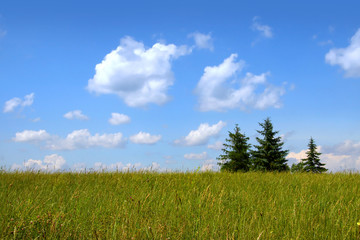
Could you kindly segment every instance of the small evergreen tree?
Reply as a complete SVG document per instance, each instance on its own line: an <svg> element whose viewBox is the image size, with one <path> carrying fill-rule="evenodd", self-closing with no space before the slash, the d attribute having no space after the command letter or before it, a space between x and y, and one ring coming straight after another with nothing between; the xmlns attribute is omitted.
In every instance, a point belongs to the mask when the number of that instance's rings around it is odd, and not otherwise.
<svg viewBox="0 0 360 240"><path fill-rule="evenodd" d="M319 173L326 172L328 169L325 168L323 163L320 162L320 157L321 153L317 152L317 146L314 141L312 137L311 136L308 146L309 148L307 152L306 151L307 157L308 158L302 159L302 163L304 167L304 171L307 172Z"/></svg>
<svg viewBox="0 0 360 240"><path fill-rule="evenodd" d="M303 172L304 170L304 164L302 162L298 162L300 163L294 164L296 163L292 164L290 171L293 173L299 172Z"/></svg>
<svg viewBox="0 0 360 240"><path fill-rule="evenodd" d="M251 163L249 150L251 145L246 142L250 139L240 132L240 129L236 123L233 133L229 131L229 138L226 139L226 143L223 144L224 148L222 150L223 154L218 157L219 163L217 164L221 167L221 171L228 171L232 172L243 171L248 171Z"/></svg>
<svg viewBox="0 0 360 240"><path fill-rule="evenodd" d="M273 131L273 125L268 117L263 123L258 124L264 129L256 132L260 133L264 137L262 138L257 137L256 139L259 144L258 146L255 145L256 150L252 151L252 158L253 166L252 166L254 170L269 171L285 171L289 170L289 166L287 165L287 161L285 157L287 156L289 150L282 150L283 143L280 136L276 137L278 131Z"/></svg>

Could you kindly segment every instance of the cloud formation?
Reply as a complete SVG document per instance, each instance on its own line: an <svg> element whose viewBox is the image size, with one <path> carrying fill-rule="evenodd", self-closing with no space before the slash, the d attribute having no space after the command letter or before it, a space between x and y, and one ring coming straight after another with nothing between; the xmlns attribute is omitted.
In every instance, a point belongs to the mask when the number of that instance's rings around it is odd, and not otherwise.
<svg viewBox="0 0 360 240"><path fill-rule="evenodd" d="M204 69L204 73L199 81L195 91L199 98L199 111L223 111L230 109L239 108L243 110L247 108L264 109L271 107L280 108L282 105L280 98L285 92L284 87L280 87L269 84L266 79L269 73L264 73L260 75L254 75L251 73L246 73L246 75L240 82L235 79L238 72L240 72L244 65L244 61L236 61L237 54L232 54L227 58L218 66L208 66ZM240 85L238 88L231 87L236 83Z"/></svg>
<svg viewBox="0 0 360 240"><path fill-rule="evenodd" d="M136 164L131 163L123 164L122 162L118 162L113 164L107 164L100 162L96 162L94 165L94 170L97 171L110 171L108 172L115 171L120 171L124 172L131 171L155 171L159 172L168 170L161 168L159 163L155 162L153 162L148 166L144 166L140 163L134 163Z"/></svg>
<svg viewBox="0 0 360 240"><path fill-rule="evenodd" d="M207 143L211 137L215 137L218 136L222 128L226 126L226 122L219 121L218 123L210 126L208 123L201 123L197 130L192 130L187 136L180 139L173 141L177 145L190 146L194 146L207 144Z"/></svg>
<svg viewBox="0 0 360 240"><path fill-rule="evenodd" d="M109 119L109 123L112 125L117 125L129 123L131 120L129 116L123 114L117 113L111 113L111 118Z"/></svg>
<svg viewBox="0 0 360 240"><path fill-rule="evenodd" d="M17 107L21 106L23 107L30 106L33 104L34 98L34 93L33 93L26 95L22 101L21 99L16 97L9 100L5 102L3 110L4 113L6 113L14 111Z"/></svg>
<svg viewBox="0 0 360 240"><path fill-rule="evenodd" d="M75 111L71 111L65 114L64 113L64 118L71 120L77 119L78 120L88 120L89 118L85 115L83 114L81 110L73 110Z"/></svg>
<svg viewBox="0 0 360 240"><path fill-rule="evenodd" d="M212 51L213 51L214 48L212 38L210 32L209 34L205 34L197 32L196 32L189 34L189 37L193 38L195 42L197 48L202 49L208 49Z"/></svg>
<svg viewBox="0 0 360 240"><path fill-rule="evenodd" d="M31 170L36 171L40 170L49 171L57 171L63 169L66 163L65 159L63 157L56 154L51 154L53 155L48 155L44 157L44 160L38 160L30 159L26 161L21 165L14 164L12 167L13 170L23 170L21 169L27 170Z"/></svg>
<svg viewBox="0 0 360 240"><path fill-rule="evenodd" d="M162 139L161 135L150 135L149 133L143 132L140 131L139 133L130 137L130 141L137 144L144 144L151 145L156 143Z"/></svg>
<svg viewBox="0 0 360 240"><path fill-rule="evenodd" d="M207 147L210 149L216 150L220 150L223 149L224 145L223 147L223 142L219 141L217 141L213 144L209 144Z"/></svg>
<svg viewBox="0 0 360 240"><path fill-rule="evenodd" d="M84 149L93 147L114 148L121 148L125 146L126 142L121 133L105 134L100 135L100 134L91 135L88 129L83 129L79 130L76 130L68 134L66 138L61 138L55 135L51 135L44 130L35 131L29 130L24 130L26 131L16 133L12 141L19 142L26 142L40 145L47 149L56 150L69 150Z"/></svg>
<svg viewBox="0 0 360 240"><path fill-rule="evenodd" d="M209 160L205 160L202 164L201 169L200 167L200 171L206 172L207 171L217 171L219 170L219 166L217 165L217 161L213 159L207 159Z"/></svg>
<svg viewBox="0 0 360 240"><path fill-rule="evenodd" d="M205 152L201 153L198 154L194 153L185 154L184 157L185 159L194 160L203 160L207 158L208 158L208 154Z"/></svg>
<svg viewBox="0 0 360 240"><path fill-rule="evenodd" d="M22 132L18 132L15 134L15 138L12 139L16 142L27 142L34 143L48 140L51 138L50 134L49 134L44 130L35 131L31 130L25 130Z"/></svg>
<svg viewBox="0 0 360 240"><path fill-rule="evenodd" d="M325 56L325 60L327 64L334 65L338 65L344 70L345 76L346 77L360 77L360 27L355 34L351 39L350 44L348 47L344 48L334 48L329 51Z"/></svg>
<svg viewBox="0 0 360 240"><path fill-rule="evenodd" d="M262 24L258 21L261 19L257 16L256 15L253 19L252 28L253 31L257 31L260 32L261 35L266 38L271 38L273 37L273 33L271 27L267 25Z"/></svg>
<svg viewBox="0 0 360 240"><path fill-rule="evenodd" d="M130 37L126 37L121 40L119 47L107 54L101 63L97 64L95 68L96 72L93 78L88 81L87 89L91 92L99 94L117 94L129 107L140 107L145 106L150 103L154 103L160 105L166 103L169 99L167 92L169 86L173 85L174 79L173 73L171 69L171 61L179 57L190 53L191 51L187 46L177 46L173 44L166 45L161 43L157 43L147 50L143 43L136 41Z"/></svg>

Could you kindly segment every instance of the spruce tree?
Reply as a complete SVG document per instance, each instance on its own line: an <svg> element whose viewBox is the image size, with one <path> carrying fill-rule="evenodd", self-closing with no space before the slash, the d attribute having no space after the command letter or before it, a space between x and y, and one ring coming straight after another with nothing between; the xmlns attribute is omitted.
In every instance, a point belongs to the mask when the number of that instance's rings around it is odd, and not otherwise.
<svg viewBox="0 0 360 240"><path fill-rule="evenodd" d="M293 163L290 169L291 172L294 173L304 172L304 166L303 162L300 162L296 164L294 163Z"/></svg>
<svg viewBox="0 0 360 240"><path fill-rule="evenodd" d="M302 159L303 168L305 172L320 173L325 172L328 170L324 167L322 166L326 165L320 162L320 155L322 154L317 151L317 146L314 141L312 137L311 136L308 146L309 147L307 153L306 151L307 157L308 158Z"/></svg>
<svg viewBox="0 0 360 240"><path fill-rule="evenodd" d="M220 162L217 164L221 167L221 171L228 171L232 172L243 171L245 172L249 170L250 166L250 155L249 150L251 145L246 142L250 139L240 132L240 129L236 123L233 133L229 131L229 138L226 139L226 143L223 144L224 148L222 149L223 153L216 159Z"/></svg>
<svg viewBox="0 0 360 240"><path fill-rule="evenodd" d="M273 131L273 125L268 117L264 122L259 124L263 129L256 132L262 135L262 138L257 137L256 139L259 144L254 146L257 149L252 151L252 163L253 163L252 167L254 170L269 171L286 171L290 169L287 163L286 157L289 151L287 150L282 150L283 143L281 137L276 137L278 131Z"/></svg>

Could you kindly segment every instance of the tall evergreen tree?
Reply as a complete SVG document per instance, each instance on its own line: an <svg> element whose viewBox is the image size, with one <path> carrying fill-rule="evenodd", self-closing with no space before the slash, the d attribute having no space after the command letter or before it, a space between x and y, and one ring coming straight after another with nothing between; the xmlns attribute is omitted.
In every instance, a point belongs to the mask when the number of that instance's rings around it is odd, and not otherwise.
<svg viewBox="0 0 360 240"><path fill-rule="evenodd" d="M216 159L219 160L218 166L220 166L222 171L228 171L232 172L243 171L248 171L251 163L249 150L251 145L246 142L250 139L240 132L240 129L236 123L233 133L229 131L229 138L226 139L226 143L223 144L224 148L222 149L223 153Z"/></svg>
<svg viewBox="0 0 360 240"><path fill-rule="evenodd" d="M256 131L264 137L261 138L257 137L256 139L259 144L254 146L257 149L252 151L252 160L253 164L252 168L255 170L270 171L285 171L290 169L287 163L286 157L289 151L287 150L282 150L283 143L281 137L276 137L278 131L273 131L273 125L268 117L263 123L259 123L263 130Z"/></svg>
<svg viewBox="0 0 360 240"><path fill-rule="evenodd" d="M312 137L311 136L308 146L308 150L306 153L308 158L302 159L303 169L306 172L320 173L325 172L329 170L324 167L322 167L326 165L320 162L320 155L322 154L317 151L317 146L314 141Z"/></svg>

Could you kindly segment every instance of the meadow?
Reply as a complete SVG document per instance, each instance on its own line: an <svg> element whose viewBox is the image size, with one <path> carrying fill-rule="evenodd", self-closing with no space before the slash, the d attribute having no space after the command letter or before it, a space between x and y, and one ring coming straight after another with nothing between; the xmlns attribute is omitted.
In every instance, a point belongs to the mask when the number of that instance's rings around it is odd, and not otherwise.
<svg viewBox="0 0 360 240"><path fill-rule="evenodd" d="M42 172L9 172L1 171L0 176L0 239L191 239L360 239L360 173L312 174L268 173L250 172L246 173L194 172L179 173L131 172L46 173Z"/></svg>

